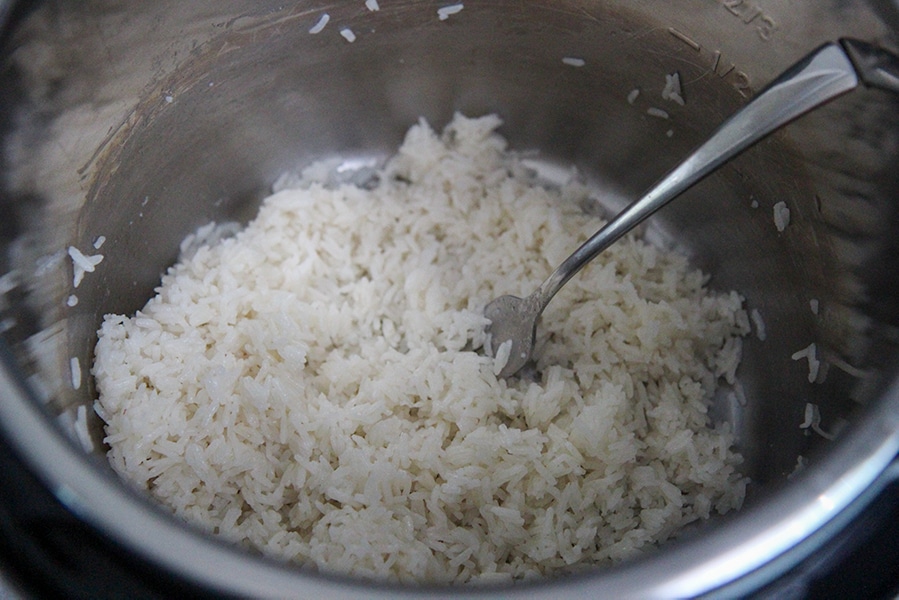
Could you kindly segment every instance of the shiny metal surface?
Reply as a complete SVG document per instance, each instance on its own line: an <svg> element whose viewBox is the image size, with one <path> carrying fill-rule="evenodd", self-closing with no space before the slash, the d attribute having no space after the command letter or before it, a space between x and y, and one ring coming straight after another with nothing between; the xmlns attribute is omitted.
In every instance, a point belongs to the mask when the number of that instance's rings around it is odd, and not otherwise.
<svg viewBox="0 0 899 600"><path fill-rule="evenodd" d="M536 291L526 298L506 295L492 301L485 307L485 315L492 321L488 328L490 352L495 352L504 342L512 343L507 362L500 371L500 376L508 377L518 372L529 360L534 347L538 319L556 293L588 263L642 222L725 163L769 134L815 108L855 88L860 78L846 53L834 42L812 52L788 69L719 127L712 136L640 198L629 205L570 255L544 280ZM860 46L851 46L858 57L856 62L864 62L867 55L874 58L875 52ZM877 83L884 79L880 67L865 70L875 73ZM887 55L894 60L883 62L892 66L899 64L899 60Z"/></svg>
<svg viewBox="0 0 899 600"><path fill-rule="evenodd" d="M893 92L899 93L899 66L894 55L859 40L848 39L840 41L866 85Z"/></svg>
<svg viewBox="0 0 899 600"><path fill-rule="evenodd" d="M277 175L330 156L380 161L396 148L408 126L423 116L439 129L458 110L471 114L499 112L511 145L549 167L576 165L610 214L619 210L697 145L765 83L813 48L842 36L858 37L896 51L894 4L856 0L825 1L591 0L466 2L463 11L440 21L436 2L384 1L375 13L359 2L190 2L117 3L46 2L16 13L4 36L0 90L2 145L2 368L0 372L0 429L63 501L84 518L157 565L220 590L251 596L389 597L437 594L442 590L385 587L306 573L219 543L174 520L114 477L102 455L100 422L90 419L95 451L85 453L69 427L78 406L89 406L95 392L88 372L97 327L104 312L132 312L144 304L186 234L209 221L247 220ZM667 597L709 592L774 562L841 514L880 476L899 449L899 392L895 378L899 319L898 178L899 102L887 92L860 89L795 122L716 172L651 221L647 237L687 252L718 289L738 289L765 320L767 339L747 338L739 378L742 388L715 400L711 417L734 424L753 484L745 509L685 533L682 539L623 565L553 582L470 590L471 595ZM105 255L102 263L75 289L67 247ZM833 443L800 428L807 403L819 405L826 432L848 422ZM814 341L823 364L819 382L808 382L808 364L790 357ZM665 75L680 72L686 106L662 104ZM773 225L773 204L787 203L791 222L782 234ZM332 18L324 31L308 33L324 11ZM80 388L72 388L72 357L83 374ZM646 114L653 105L670 111L667 121ZM357 39L351 44L337 30L351 26ZM584 67L565 65L564 57L583 58ZM790 478L801 455L809 467ZM626 98L635 87L642 91L633 105Z"/></svg>

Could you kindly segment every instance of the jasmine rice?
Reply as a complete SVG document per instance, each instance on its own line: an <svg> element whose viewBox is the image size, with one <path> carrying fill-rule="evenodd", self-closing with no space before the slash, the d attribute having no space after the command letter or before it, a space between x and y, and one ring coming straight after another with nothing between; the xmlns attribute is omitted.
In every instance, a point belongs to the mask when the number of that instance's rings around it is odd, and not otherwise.
<svg viewBox="0 0 899 600"><path fill-rule="evenodd" d="M710 293L704 274L690 268L685 258L629 237L605 252L567 285L549 306L539 327L537 381L497 379L494 359L483 354L486 302L501 294L524 295L601 223L582 210L588 192L575 182L560 189L541 187L495 133L500 119L456 117L441 135L422 122L411 128L398 152L379 173L375 186L325 185L300 178L265 200L255 220L236 234L193 249L165 274L155 296L135 316L107 315L101 327L92 371L100 393L95 410L104 419L111 466L179 516L213 534L274 556L335 573L400 582L466 582L547 576L630 558L669 538L688 523L740 507L746 484L730 430L710 422L706 408L720 380L732 381L749 322L738 293Z"/></svg>

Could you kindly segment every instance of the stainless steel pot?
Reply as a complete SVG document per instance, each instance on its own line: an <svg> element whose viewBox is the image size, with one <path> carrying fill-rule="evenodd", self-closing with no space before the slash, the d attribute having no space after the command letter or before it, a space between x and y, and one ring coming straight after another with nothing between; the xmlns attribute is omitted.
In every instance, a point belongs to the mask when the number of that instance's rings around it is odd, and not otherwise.
<svg viewBox="0 0 899 600"><path fill-rule="evenodd" d="M396 148L405 129L423 115L439 128L456 112L500 114L513 148L539 151L544 165L575 165L606 195L610 210L642 191L779 71L822 42L849 35L896 49L899 8L893 3L856 0L650 0L466 1L463 10L442 21L439 2L384 0L376 13L360 2L160 2L49 2L12 11L4 36L2 89L3 362L0 371L0 430L55 495L80 517L152 564L215 590L254 596L373 597L440 593L439 589L387 587L311 574L222 544L180 524L115 478L102 458L101 423L90 420L95 452L82 451L70 422L95 396L87 372L99 322L105 312L131 313L144 304L187 233L210 220L247 220L277 175L323 157L383 158ZM713 520L640 559L572 578L467 593L509 596L679 597L714 592L737 594L787 568L838 530L897 470L890 465L899 450L899 381L896 377L899 253L896 242L899 142L899 100L882 91L859 90L804 118L741 157L653 219L647 236L684 250L712 276L713 287L740 290L764 320L767 337L748 339L739 376L744 394L722 394L711 414L734 423L753 485L741 513ZM679 71L687 103L664 121L646 114L660 99L666 73ZM68 246L89 250L101 235L104 260L75 290ZM813 342L823 366L816 382L808 382L809 364L790 357ZM802 427L809 403L819 407L823 431L839 432L832 442ZM773 205L782 200L791 210L790 226L780 233L773 223ZM331 20L321 33L308 32L326 11ZM563 64L565 57L584 59L582 68ZM345 26L356 34L351 44L338 31ZM633 104L627 96L636 87L642 92Z"/></svg>

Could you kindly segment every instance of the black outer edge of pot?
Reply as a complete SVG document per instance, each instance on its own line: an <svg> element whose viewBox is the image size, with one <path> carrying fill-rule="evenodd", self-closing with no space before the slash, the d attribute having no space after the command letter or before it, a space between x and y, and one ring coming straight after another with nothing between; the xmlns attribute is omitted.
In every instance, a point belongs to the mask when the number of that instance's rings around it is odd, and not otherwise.
<svg viewBox="0 0 899 600"><path fill-rule="evenodd" d="M701 597L707 599L751 597L756 600L827 600L831 598L864 598L868 600L892 599L899 597L899 547L895 544L899 536L899 456L875 482L849 506L814 534L770 563L738 580Z"/></svg>
<svg viewBox="0 0 899 600"><path fill-rule="evenodd" d="M79 519L63 506L29 470L4 439L0 438L0 568L16 589L11 590L27 598L65 598L69 599L124 598L139 600L155 600L167 598L203 599L223 597L221 593L204 590L141 560L131 552Z"/></svg>
<svg viewBox="0 0 899 600"><path fill-rule="evenodd" d="M862 598L876 600L899 597L899 546L895 543L899 536L899 482L894 482L885 490L846 527L815 554L778 581L770 584L755 594L760 600L788 598L790 592L798 592L807 600L825 600L831 598Z"/></svg>

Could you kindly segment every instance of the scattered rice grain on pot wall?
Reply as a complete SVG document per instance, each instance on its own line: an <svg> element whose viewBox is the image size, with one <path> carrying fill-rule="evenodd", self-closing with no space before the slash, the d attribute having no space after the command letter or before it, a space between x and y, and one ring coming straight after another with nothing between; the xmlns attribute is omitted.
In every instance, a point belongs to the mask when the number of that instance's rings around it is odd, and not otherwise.
<svg viewBox="0 0 899 600"><path fill-rule="evenodd" d="M705 409L720 377L732 380L749 320L736 293L714 294L704 288L706 277L680 257L630 237L613 246L568 284L549 307L541 326L540 382L497 380L492 359L483 355L485 303L499 294L525 294L600 223L579 211L584 188L544 189L505 150L495 115L472 120L458 115L440 136L422 122L412 128L374 190L310 183L269 196L255 220L234 236L199 248L165 274L157 295L135 316L107 315L102 326L93 368L112 466L181 516L214 534L331 572L403 581L458 582L555 574L633 556L672 535L686 523L740 507L746 484L728 427L710 425Z"/></svg>

